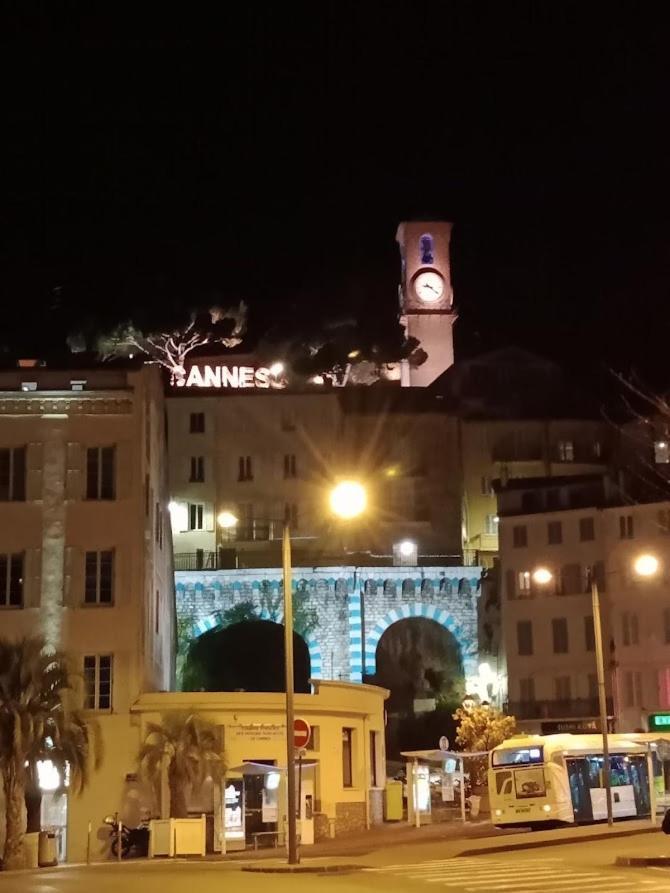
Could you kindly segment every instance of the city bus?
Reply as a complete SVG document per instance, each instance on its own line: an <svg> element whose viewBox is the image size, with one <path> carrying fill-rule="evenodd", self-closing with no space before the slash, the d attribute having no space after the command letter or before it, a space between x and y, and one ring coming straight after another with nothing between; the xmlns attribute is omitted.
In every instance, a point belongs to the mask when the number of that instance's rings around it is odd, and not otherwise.
<svg viewBox="0 0 670 893"><path fill-rule="evenodd" d="M496 827L523 826L537 828L561 824L587 823L607 819L606 796L603 779L602 736L595 734L567 734L519 735L506 740L490 751L488 775L492 822ZM667 753L670 734L656 733L612 734L608 736L610 756L613 818L649 817L665 792L663 765L658 755L659 748Z"/></svg>

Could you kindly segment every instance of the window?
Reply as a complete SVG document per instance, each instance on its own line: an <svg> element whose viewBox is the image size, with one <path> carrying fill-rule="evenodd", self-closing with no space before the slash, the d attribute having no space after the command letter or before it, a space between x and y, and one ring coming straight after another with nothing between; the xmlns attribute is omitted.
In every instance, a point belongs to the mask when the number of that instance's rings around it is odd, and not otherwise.
<svg viewBox="0 0 670 893"><path fill-rule="evenodd" d="M587 615L584 618L585 648L589 652L595 651L595 642L594 621L592 615Z"/></svg>
<svg viewBox="0 0 670 893"><path fill-rule="evenodd" d="M342 728L342 760L343 782L343 787L348 788L353 787L353 769L352 758L353 728Z"/></svg>
<svg viewBox="0 0 670 893"><path fill-rule="evenodd" d="M310 737L306 746L306 749L310 751L314 751L318 752L320 749L320 727L317 725L312 725L310 731Z"/></svg>
<svg viewBox="0 0 670 893"><path fill-rule="evenodd" d="M0 449L0 501L25 501L26 495L26 447L15 447L13 448Z"/></svg>
<svg viewBox="0 0 670 893"><path fill-rule="evenodd" d="M0 607L19 608L23 606L23 553L0 555Z"/></svg>
<svg viewBox="0 0 670 893"><path fill-rule="evenodd" d="M517 583L518 581L518 593L519 597L530 597L532 585L531 574L529 571L522 571L518 573Z"/></svg>
<svg viewBox="0 0 670 893"><path fill-rule="evenodd" d="M670 463L670 444L665 440L659 440L654 442L654 458L656 464L666 464Z"/></svg>
<svg viewBox="0 0 670 893"><path fill-rule="evenodd" d="M434 264L433 243L433 237L429 234L423 234L420 238L419 242L420 250L420 260L421 264L426 264L430 265Z"/></svg>
<svg viewBox="0 0 670 893"><path fill-rule="evenodd" d="M513 546L518 548L527 546L527 529L526 525L515 525L513 528Z"/></svg>
<svg viewBox="0 0 670 893"><path fill-rule="evenodd" d="M641 673L637 671L627 671L624 675L624 706L629 707L639 706L642 701L642 684Z"/></svg>
<svg viewBox="0 0 670 893"><path fill-rule="evenodd" d="M369 735L370 757L370 787L380 787L383 783L380 778L379 767L379 754L378 750L379 732L375 731L370 731Z"/></svg>
<svg viewBox="0 0 670 893"><path fill-rule="evenodd" d="M86 498L92 500L106 500L115 498L115 446L108 447L95 447L87 449L87 473Z"/></svg>
<svg viewBox="0 0 670 893"><path fill-rule="evenodd" d="M159 632L160 601L160 594L158 588L155 591L155 622L154 631L157 636Z"/></svg>
<svg viewBox="0 0 670 893"><path fill-rule="evenodd" d="M490 476L481 476L481 494L485 496L493 496L494 493Z"/></svg>
<svg viewBox="0 0 670 893"><path fill-rule="evenodd" d="M296 458L295 454L285 454L284 457L284 479L292 478L296 478Z"/></svg>
<svg viewBox="0 0 670 893"><path fill-rule="evenodd" d="M519 683L520 700L524 703L535 703L535 681L533 677L528 677L526 678L520 678Z"/></svg>
<svg viewBox="0 0 670 893"><path fill-rule="evenodd" d="M532 621L525 620L517 622L517 650L519 655L524 656L529 656L533 654L533 638Z"/></svg>
<svg viewBox="0 0 670 893"><path fill-rule="evenodd" d="M204 530L204 504L198 504L188 503L188 530Z"/></svg>
<svg viewBox="0 0 670 893"><path fill-rule="evenodd" d="M21 384L21 390L24 392L28 392L37 391L37 381L23 381Z"/></svg>
<svg viewBox="0 0 670 893"><path fill-rule="evenodd" d="M160 544L162 548L161 539L162 541L162 518L160 508L160 504L156 501L154 509L154 539L156 544Z"/></svg>
<svg viewBox="0 0 670 893"><path fill-rule="evenodd" d="M579 537L581 542L592 541L595 539L595 526L593 517L579 518Z"/></svg>
<svg viewBox="0 0 670 893"><path fill-rule="evenodd" d="M563 462L570 462L574 461L574 443L570 440L562 440L558 442L558 452L559 460Z"/></svg>
<svg viewBox="0 0 670 893"><path fill-rule="evenodd" d="M569 701L571 698L571 680L569 676L563 676L554 678L554 683L555 699L558 701Z"/></svg>
<svg viewBox="0 0 670 893"><path fill-rule="evenodd" d="M550 545L562 543L562 522L558 521L550 521L548 524L548 544Z"/></svg>
<svg viewBox="0 0 670 893"><path fill-rule="evenodd" d="M560 508L560 491L552 488L546 491L546 509L549 511L554 511Z"/></svg>
<svg viewBox="0 0 670 893"><path fill-rule="evenodd" d="M619 534L621 539L633 539L633 515L621 515L619 518Z"/></svg>
<svg viewBox="0 0 670 893"><path fill-rule="evenodd" d="M90 710L111 710L112 704L112 685L113 663L112 655L86 655L84 659L84 673L85 695L84 708Z"/></svg>
<svg viewBox="0 0 670 893"><path fill-rule="evenodd" d="M600 441L593 441L593 456L596 458L602 458L602 445Z"/></svg>
<svg viewBox="0 0 670 893"><path fill-rule="evenodd" d="M86 551L85 556L85 581L84 600L86 604L113 604L113 583L114 553L110 550L106 551Z"/></svg>
<svg viewBox="0 0 670 893"><path fill-rule="evenodd" d="M200 456L190 458L190 482L204 482L205 478L204 467L204 457Z"/></svg>
<svg viewBox="0 0 670 893"><path fill-rule="evenodd" d="M205 433L205 414L202 412L194 412L190 414L190 428L189 426L190 433Z"/></svg>
<svg viewBox="0 0 670 893"><path fill-rule="evenodd" d="M584 590L584 583L580 565L575 563L565 565L561 568L560 585L561 594L568 595L581 594Z"/></svg>
<svg viewBox="0 0 670 893"><path fill-rule="evenodd" d="M666 644L670 644L670 608L666 608L664 611L664 639Z"/></svg>
<svg viewBox="0 0 670 893"><path fill-rule="evenodd" d="M79 392L84 391L86 388L87 380L80 380L74 379L70 381L71 390Z"/></svg>
<svg viewBox="0 0 670 893"><path fill-rule="evenodd" d="M252 460L250 456L240 456L238 462L238 481L249 481L253 480L253 475Z"/></svg>
<svg viewBox="0 0 670 893"><path fill-rule="evenodd" d="M298 508L297 503L286 503L284 513L285 520L293 530L297 530L299 521Z"/></svg>
<svg viewBox="0 0 670 893"><path fill-rule="evenodd" d="M639 644L639 623L637 614L632 612L623 612L622 617L622 642L624 646L635 645Z"/></svg>
<svg viewBox="0 0 670 893"><path fill-rule="evenodd" d="M485 530L486 534L493 535L497 535L498 533L499 518L498 515L492 514L487 514L485 517Z"/></svg>
<svg viewBox="0 0 670 893"><path fill-rule="evenodd" d="M552 629L553 651L556 654L563 654L568 653L569 649L567 618L554 618L552 621Z"/></svg>

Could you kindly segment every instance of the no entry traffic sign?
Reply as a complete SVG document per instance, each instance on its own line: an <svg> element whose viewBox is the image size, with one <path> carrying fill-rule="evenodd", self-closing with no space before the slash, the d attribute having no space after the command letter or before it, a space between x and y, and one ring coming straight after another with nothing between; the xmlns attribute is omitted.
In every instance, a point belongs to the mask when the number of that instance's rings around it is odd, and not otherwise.
<svg viewBox="0 0 670 893"><path fill-rule="evenodd" d="M297 748L305 748L310 738L311 732L311 727L307 721L299 717L294 719L294 746Z"/></svg>

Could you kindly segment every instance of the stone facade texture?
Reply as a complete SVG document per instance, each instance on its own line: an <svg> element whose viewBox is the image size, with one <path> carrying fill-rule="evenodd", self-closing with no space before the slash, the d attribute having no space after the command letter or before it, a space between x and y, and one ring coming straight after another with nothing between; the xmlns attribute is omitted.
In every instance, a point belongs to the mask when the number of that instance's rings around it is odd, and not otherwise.
<svg viewBox="0 0 670 893"><path fill-rule="evenodd" d="M480 593L481 567L363 567L343 566L316 568L293 568L295 627L306 641L310 654L312 678L358 682L376 672L376 649L383 633L393 624L406 618L421 617L435 621L450 631L459 645L466 678L476 676L478 663L478 601ZM175 575L178 622L195 638L210 630L229 625L230 610L244 605L258 618L282 622L282 570L264 569L177 571Z"/></svg>

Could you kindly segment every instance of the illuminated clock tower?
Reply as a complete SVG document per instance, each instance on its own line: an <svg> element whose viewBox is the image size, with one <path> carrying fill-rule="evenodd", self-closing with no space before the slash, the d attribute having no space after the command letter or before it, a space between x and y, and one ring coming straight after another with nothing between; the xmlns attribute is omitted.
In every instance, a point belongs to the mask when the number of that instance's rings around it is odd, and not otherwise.
<svg viewBox="0 0 670 893"><path fill-rule="evenodd" d="M408 221L400 223L396 236L401 255L401 282L399 290L401 321L405 326L407 336L416 338L420 343L420 348L427 356L423 363L414 367L405 360L401 379L403 386L427 387L454 363L452 326L456 318L453 308L453 295L451 283L449 250L452 223L440 221Z"/></svg>

